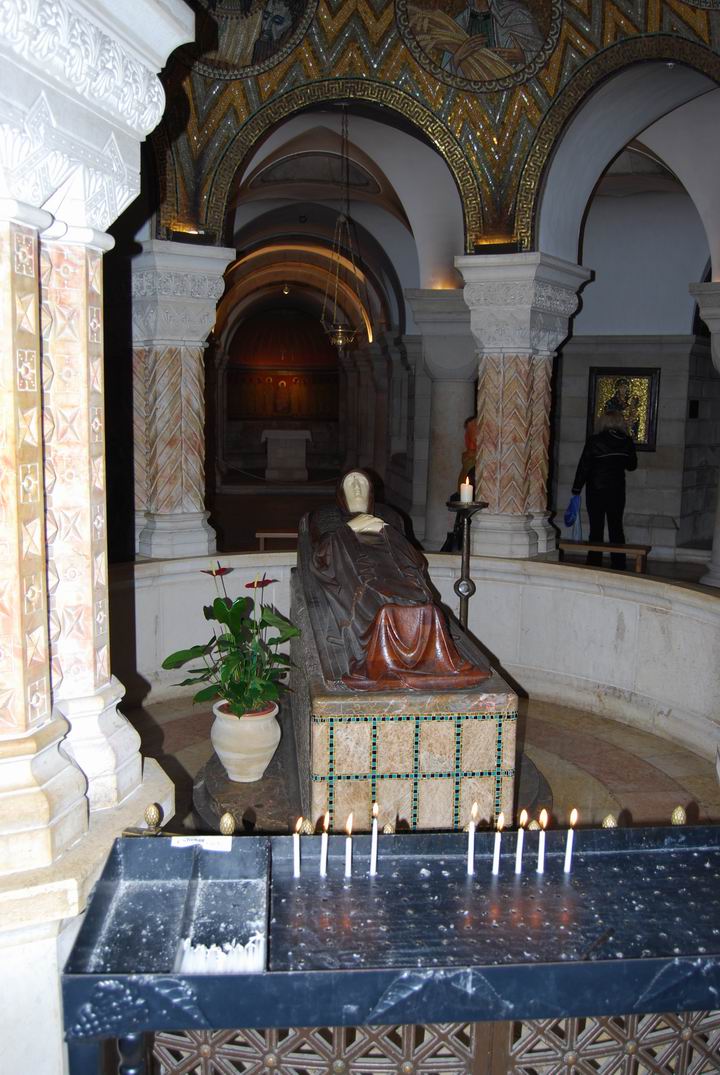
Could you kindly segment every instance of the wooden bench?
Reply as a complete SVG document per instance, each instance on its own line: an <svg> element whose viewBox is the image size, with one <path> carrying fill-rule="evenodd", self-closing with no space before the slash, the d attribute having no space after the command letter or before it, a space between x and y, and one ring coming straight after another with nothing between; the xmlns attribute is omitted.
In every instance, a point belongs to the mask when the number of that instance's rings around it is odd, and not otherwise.
<svg viewBox="0 0 720 1075"><path fill-rule="evenodd" d="M255 533L255 537L259 544L259 551L265 551L265 544L267 540L283 540L288 541L297 539L298 535L298 531L279 530L275 531L259 531Z"/></svg>
<svg viewBox="0 0 720 1075"><path fill-rule="evenodd" d="M648 554L653 546L647 545L613 544L605 543L593 543L584 541L560 540L559 545L559 557L562 562L564 558L564 553L576 551L609 553L614 554L623 554L635 560L635 573L646 573Z"/></svg>

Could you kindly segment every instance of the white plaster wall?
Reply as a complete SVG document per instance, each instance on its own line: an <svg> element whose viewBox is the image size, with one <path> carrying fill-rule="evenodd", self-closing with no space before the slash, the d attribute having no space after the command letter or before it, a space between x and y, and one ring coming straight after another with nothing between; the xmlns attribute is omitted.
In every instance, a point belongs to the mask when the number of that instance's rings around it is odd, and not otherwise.
<svg viewBox="0 0 720 1075"><path fill-rule="evenodd" d="M515 679L520 688L533 697L575 706L629 724L683 745L712 760L720 740L720 714L717 703L720 692L720 597L646 577L614 574L552 563L473 557L471 571L479 590L470 603L470 629L491 653L497 666ZM142 686L147 704L190 691L172 686L178 674L160 672L161 660L174 649L206 639L209 631L201 610L213 594L213 580L200 572L209 564L203 559L140 563L113 570L111 579L114 672L129 686ZM229 594L236 595L260 571L279 581L266 593L282 612L289 612L289 577L295 558L292 552L221 557L222 563L235 569L226 577ZM452 585L459 568L459 558L429 554L430 574L448 607L458 611Z"/></svg>
<svg viewBox="0 0 720 1075"><path fill-rule="evenodd" d="M372 159L386 176L394 189L408 218L417 246L420 271L419 286L425 288L458 286L459 280L454 267L454 256L464 250L464 226L461 200L451 172L442 157L423 142L396 128L365 117L351 116L349 124L349 140ZM247 161L244 175L248 175L264 160L292 139L319 126L317 114L308 113L293 117L278 126ZM328 127L334 126L329 116L325 121ZM339 115L333 129L339 131Z"/></svg>
<svg viewBox="0 0 720 1075"><path fill-rule="evenodd" d="M690 333L693 320L694 302L687 285L701 280L710 255L702 222L692 201L684 192L664 193L650 192L622 197L596 196L591 203L584 230L581 263L594 271L595 277L582 291L582 307L573 322L573 335L654 335Z"/></svg>

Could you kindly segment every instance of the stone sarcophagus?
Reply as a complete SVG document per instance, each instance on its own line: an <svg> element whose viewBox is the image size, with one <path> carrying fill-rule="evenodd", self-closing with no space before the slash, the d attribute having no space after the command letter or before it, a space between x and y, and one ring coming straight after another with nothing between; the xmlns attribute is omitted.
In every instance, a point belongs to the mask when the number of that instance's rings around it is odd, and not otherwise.
<svg viewBox="0 0 720 1075"><path fill-rule="evenodd" d="M357 471L343 479L338 509L323 509L303 519L299 527L298 564L292 583L292 617L302 634L293 644L292 699L304 814L316 822L328 811L331 829L341 829L352 812L354 829L369 829L373 802L378 802L380 824L422 829L460 829L467 823L473 803L477 802L479 819L491 824L502 810L508 823L513 813L517 698L457 622L436 603L422 555L404 537L400 520L391 509L375 507L368 493L358 501L342 492Z"/></svg>

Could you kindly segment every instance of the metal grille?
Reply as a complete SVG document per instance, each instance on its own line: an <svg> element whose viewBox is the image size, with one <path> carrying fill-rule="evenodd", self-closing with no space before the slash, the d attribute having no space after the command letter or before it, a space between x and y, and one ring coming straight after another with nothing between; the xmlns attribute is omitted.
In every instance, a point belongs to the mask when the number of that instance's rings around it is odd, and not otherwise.
<svg viewBox="0 0 720 1075"><path fill-rule="evenodd" d="M390 1072L405 1075L421 1072L436 1075L463 1075L471 1070L474 1041L474 1024L440 1024L384 1027L246 1030L241 1031L156 1033L153 1051L158 1075L317 1075L364 1075L376 1072Z"/></svg>
<svg viewBox="0 0 720 1075"><path fill-rule="evenodd" d="M391 1072L395 1075L717 1075L720 1071L720 1013L692 1013L547 1020L498 1024L445 1024L378 1027L205 1031L193 1031L155 1034L153 1049L155 1075L368 1075Z"/></svg>
<svg viewBox="0 0 720 1075"><path fill-rule="evenodd" d="M513 1023L508 1075L716 1075L720 1070L720 1013L696 1013L641 1015L532 1021Z"/></svg>

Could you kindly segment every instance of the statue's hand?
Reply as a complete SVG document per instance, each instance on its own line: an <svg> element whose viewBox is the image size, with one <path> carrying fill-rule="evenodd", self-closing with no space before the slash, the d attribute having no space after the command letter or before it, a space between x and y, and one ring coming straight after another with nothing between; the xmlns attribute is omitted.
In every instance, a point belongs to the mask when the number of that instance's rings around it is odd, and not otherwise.
<svg viewBox="0 0 720 1075"><path fill-rule="evenodd" d="M367 513L359 513L349 520L347 525L357 533L379 533L386 524L384 520Z"/></svg>

